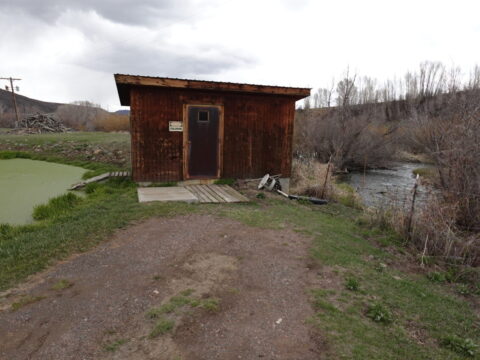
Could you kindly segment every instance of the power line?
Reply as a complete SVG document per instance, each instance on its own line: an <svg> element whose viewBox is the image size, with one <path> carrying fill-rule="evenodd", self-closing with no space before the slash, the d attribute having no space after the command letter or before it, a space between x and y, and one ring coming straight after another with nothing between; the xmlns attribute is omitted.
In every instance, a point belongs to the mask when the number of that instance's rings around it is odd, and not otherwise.
<svg viewBox="0 0 480 360"><path fill-rule="evenodd" d="M19 122L19 118L17 104L16 100L15 91L13 83L15 81L19 81L22 79L9 77L8 78L4 78L0 77L0 80L6 80L10 81L12 96L15 109L16 118L15 127L16 129L18 126Z"/></svg>

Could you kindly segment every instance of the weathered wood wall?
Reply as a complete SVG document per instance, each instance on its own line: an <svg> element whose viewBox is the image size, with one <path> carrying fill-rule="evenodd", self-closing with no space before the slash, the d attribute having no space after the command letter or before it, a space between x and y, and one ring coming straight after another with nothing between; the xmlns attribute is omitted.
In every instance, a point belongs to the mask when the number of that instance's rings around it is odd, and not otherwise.
<svg viewBox="0 0 480 360"><path fill-rule="evenodd" d="M132 149L132 172L135 181L146 181L162 182L183 180L183 134L179 132L168 132L169 121L183 121L183 104L203 104L222 105L224 109L223 168L221 178L247 178L262 177L265 173L278 174L289 178L291 170L293 125L295 106L295 98L281 95L250 94L204 91L184 89L169 89L139 86L133 87L130 94Z"/></svg>

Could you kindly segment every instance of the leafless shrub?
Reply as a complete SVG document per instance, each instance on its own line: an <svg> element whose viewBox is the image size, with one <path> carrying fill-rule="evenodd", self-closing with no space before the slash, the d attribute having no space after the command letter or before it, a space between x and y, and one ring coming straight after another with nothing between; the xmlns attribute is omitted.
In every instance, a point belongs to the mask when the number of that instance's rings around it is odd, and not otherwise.
<svg viewBox="0 0 480 360"><path fill-rule="evenodd" d="M412 124L412 137L417 144L419 144L435 163L438 173L437 189L440 189L443 201L456 209L455 214L456 224L461 230L480 231L480 159L478 155L480 151L480 89L470 89L465 91L445 95L442 99L443 105L434 111L424 111L419 114L415 114L410 120Z"/></svg>
<svg viewBox="0 0 480 360"><path fill-rule="evenodd" d="M306 107L297 113L295 140L295 154L305 156L315 156L324 163L331 159L338 169L347 169L385 166L392 157L395 149L390 145L394 139L392 135L396 130L396 124L385 122L385 105L378 103L380 93L375 80L366 77L362 78L350 74L348 69L343 79L338 82L333 92L333 86L329 89L320 89L314 96L314 105L324 105L328 106L320 109L310 109ZM330 107L331 98L335 98L337 107Z"/></svg>
<svg viewBox="0 0 480 360"><path fill-rule="evenodd" d="M106 112L105 110L101 109L99 105L94 104L87 101L78 101L71 104L67 104L59 106L56 112L56 114L62 121L65 125L71 128L78 130L87 131L91 131L95 130L94 122L97 117L101 114Z"/></svg>
<svg viewBox="0 0 480 360"><path fill-rule="evenodd" d="M16 118L15 113L0 113L0 128L13 128L15 125Z"/></svg>
<svg viewBox="0 0 480 360"><path fill-rule="evenodd" d="M311 156L310 158L300 159L294 159L292 166L292 172L290 192L297 194L312 196L316 197L331 198L334 192L334 188L332 176L332 168L328 169L328 164L323 164Z"/></svg>
<svg viewBox="0 0 480 360"><path fill-rule="evenodd" d="M127 115L116 114L106 113L98 114L93 123L94 129L97 131L104 131L108 132L117 131L129 131L130 126L129 125L129 116Z"/></svg>
<svg viewBox="0 0 480 360"><path fill-rule="evenodd" d="M441 263L451 263L475 266L480 265L480 240L477 234L471 233L466 234L459 229L456 224L456 213L458 209L454 204L444 202L440 195L431 193L422 207L418 207L413 215L413 227L409 230L408 221L410 213L410 203L392 203L383 207L368 209L366 215L370 224L383 229L393 229L412 245L424 256L435 258Z"/></svg>
<svg viewBox="0 0 480 360"><path fill-rule="evenodd" d="M417 70L406 74L404 78L388 81L379 88L374 80L350 75L348 71L333 91L321 89L314 95L313 109L299 111L296 118L295 155L301 159L312 156L325 163L331 157L337 169L362 169L386 165L396 152L404 151L425 154L434 163L437 173L433 180L437 191L415 215L413 232L405 231L405 219L409 210L403 206L395 206L388 209L377 209L373 215L381 225L388 222L407 238L420 250L441 258L457 259L470 264L479 264L480 249L480 67L476 66L470 73L470 78L464 81L459 67L446 68L443 64L435 62L423 62ZM336 100L335 107L326 106L325 98Z"/></svg>

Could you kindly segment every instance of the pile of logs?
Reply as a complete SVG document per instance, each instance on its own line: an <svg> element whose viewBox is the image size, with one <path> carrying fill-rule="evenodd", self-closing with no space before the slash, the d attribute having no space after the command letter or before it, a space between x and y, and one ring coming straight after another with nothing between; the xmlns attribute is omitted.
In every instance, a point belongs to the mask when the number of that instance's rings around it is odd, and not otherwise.
<svg viewBox="0 0 480 360"><path fill-rule="evenodd" d="M65 127L61 121L56 118L54 114L41 114L40 113L33 115L29 115L19 122L17 132L26 133L55 133L66 132L70 130L69 128Z"/></svg>

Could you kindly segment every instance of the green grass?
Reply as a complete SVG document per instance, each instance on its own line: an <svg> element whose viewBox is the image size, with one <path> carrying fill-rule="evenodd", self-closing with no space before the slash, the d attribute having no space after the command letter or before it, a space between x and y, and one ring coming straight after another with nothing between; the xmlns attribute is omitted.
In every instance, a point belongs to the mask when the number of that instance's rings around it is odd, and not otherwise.
<svg viewBox="0 0 480 360"><path fill-rule="evenodd" d="M190 296L194 293L194 289L186 289L178 295L171 297L168 302L165 303L158 307L154 307L147 311L146 316L151 319L155 319L162 318L163 315L168 314L175 313L182 309L186 307L193 308L201 308L209 312L218 312L220 303L219 299L211 298L199 299L201 298L192 297Z"/></svg>
<svg viewBox="0 0 480 360"><path fill-rule="evenodd" d="M169 319L161 318L162 319L158 320L151 332L150 331L149 338L151 339L155 338L161 335L163 335L173 330L175 323L174 321Z"/></svg>
<svg viewBox="0 0 480 360"><path fill-rule="evenodd" d="M393 321L393 317L391 311L383 305L379 303L377 303L369 305L366 315L368 317L373 321L385 324L389 324Z"/></svg>
<svg viewBox="0 0 480 360"><path fill-rule="evenodd" d="M335 269L338 273L355 274L355 281L361 285L361 291L344 291L339 293L335 286L331 288L313 289L315 295L311 301L317 313L310 321L326 338L330 348L330 358L351 359L456 359L458 355L441 345L442 338L454 335L472 340L475 345L480 342L477 318L470 303L460 296L456 296L448 287L428 280L424 275L407 273L385 265L396 258L387 251L388 246L398 247L397 239L392 233L362 227L356 221L361 214L358 210L336 204L320 207L299 205L293 202L287 203L280 200L268 199L261 208L255 202L220 211L222 215L236 219L251 226L276 229L291 227L314 238L310 256L321 265ZM417 331L421 332L428 346L424 346L415 339ZM374 322L368 315L370 309L369 313L387 321ZM376 245L381 237L385 246L380 248Z"/></svg>
<svg viewBox="0 0 480 360"><path fill-rule="evenodd" d="M233 185L235 183L235 179L227 178L221 178L223 179L218 179L214 181L214 184L223 185Z"/></svg>
<svg viewBox="0 0 480 360"><path fill-rule="evenodd" d="M200 300L200 304L198 306L209 312L218 312L220 303L218 299L211 298L209 299Z"/></svg>
<svg viewBox="0 0 480 360"><path fill-rule="evenodd" d="M465 339L455 336L450 336L442 339L442 346L443 346L465 357L474 357L477 351L479 346L470 339Z"/></svg>
<svg viewBox="0 0 480 360"><path fill-rule="evenodd" d="M44 296L34 296L26 295L28 296L23 296L20 300L11 304L12 311L16 311L23 307L28 305L39 301L45 298Z"/></svg>
<svg viewBox="0 0 480 360"><path fill-rule="evenodd" d="M200 204L166 203L138 204L136 196L136 188L130 181L113 180L89 188L87 197L64 209L57 215L27 226L0 225L0 289L5 289L24 280L30 275L73 253L88 250L111 235L115 230L126 226L133 221L154 216L172 216L196 212L234 219L253 227L279 230L289 228L312 238L310 256L312 261L338 274L338 282L322 288L310 289L315 314L308 322L319 329L322 339L328 344L326 358L348 359L458 359L460 355L479 359L477 346L480 342L479 321L466 297L456 292L449 283L464 275L449 271L427 276L403 271L398 267L388 265L398 258L387 251L391 246L401 251L394 235L386 230L370 229L357 219L362 215L359 210L339 204L331 204L320 207L270 198L239 204ZM163 318L184 306L216 311L215 299L196 299L186 292L172 298L153 318L158 321L150 336L155 337L173 330L174 321ZM355 274L354 280L361 290L351 291L355 287L348 279L349 274ZM19 308L33 301L27 298L15 306ZM89 163L82 167L97 171L95 163ZM378 317L392 321L372 321ZM352 205L353 199L346 199L345 204ZM465 355L473 351L473 356ZM0 156L7 156L3 151Z"/></svg>
<svg viewBox="0 0 480 360"><path fill-rule="evenodd" d="M69 281L71 280L63 279L62 279L58 281L52 286L53 291L54 290L58 290L56 291L63 290L69 288L73 286L73 282Z"/></svg>
<svg viewBox="0 0 480 360"><path fill-rule="evenodd" d="M117 351L120 346L124 344L129 340L125 339L120 339L112 342L110 342L104 345L104 350L108 352L113 352Z"/></svg>
<svg viewBox="0 0 480 360"><path fill-rule="evenodd" d="M358 291L359 289L359 283L357 279L353 278L349 277L351 278L346 279L345 285L346 289L353 291Z"/></svg>
<svg viewBox="0 0 480 360"><path fill-rule="evenodd" d="M20 144L33 147L38 145L51 144L56 144L60 142L70 142L78 144L106 144L115 142L122 143L128 143L130 140L130 135L125 133L92 132L73 132L69 133L39 134L22 135L2 134L0 132L0 143L7 143Z"/></svg>
<svg viewBox="0 0 480 360"><path fill-rule="evenodd" d="M33 210L33 219L37 220L41 220L52 219L59 217L67 213L81 202L82 198L77 195L73 193L67 193L56 197L49 200L47 204L43 204L35 206Z"/></svg>

